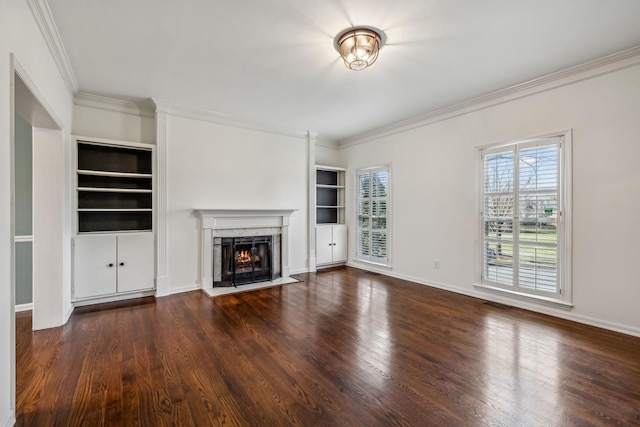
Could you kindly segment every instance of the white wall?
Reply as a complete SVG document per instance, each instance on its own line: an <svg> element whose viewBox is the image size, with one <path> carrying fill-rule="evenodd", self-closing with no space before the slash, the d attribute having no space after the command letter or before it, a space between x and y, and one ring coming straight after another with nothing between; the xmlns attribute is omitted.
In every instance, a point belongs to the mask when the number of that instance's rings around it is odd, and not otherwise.
<svg viewBox="0 0 640 427"><path fill-rule="evenodd" d="M227 126L204 121L175 116L167 116L167 230L169 293L199 286L200 262L200 231L193 209L298 209L291 217L290 232L290 268L292 273L306 271L307 265L307 226L308 142L304 139Z"/></svg>
<svg viewBox="0 0 640 427"><path fill-rule="evenodd" d="M345 160L341 154L341 151L336 148L329 147L316 145L315 148L315 164L318 165L328 166L345 167Z"/></svg>
<svg viewBox="0 0 640 427"><path fill-rule="evenodd" d="M637 271L640 236L640 227L636 225L640 208L640 65L631 67L493 106L343 149L341 153L348 165L351 182L356 168L392 162L392 239L393 275L490 299L497 298L474 289L476 256L475 247L479 233L476 206L478 182L477 146L573 129L573 302L575 306L571 312L525 303L512 304L625 332L640 335L640 282ZM350 257L353 264L355 234L350 232ZM440 270L432 269L434 260L440 260ZM353 217L353 191L349 203Z"/></svg>
<svg viewBox="0 0 640 427"><path fill-rule="evenodd" d="M33 167L36 172L33 183L33 263L34 267L33 276L34 291L33 296L33 329L42 329L62 325L68 316L63 299L70 300L69 283L63 280L63 270L69 267L63 256L67 240L63 240L64 209L65 209L63 197L64 187L64 151L59 131L34 127L33 138Z"/></svg>
<svg viewBox="0 0 640 427"><path fill-rule="evenodd" d="M20 115L16 113L15 118L14 139L15 143L14 148L14 162L15 212L15 235L24 237L33 235L33 176L33 167L32 163L33 153L33 132L31 124L25 121ZM15 243L15 302L16 306L23 304L30 305L33 301L33 281L32 272L33 268L32 257L32 241L23 241Z"/></svg>
<svg viewBox="0 0 640 427"><path fill-rule="evenodd" d="M12 53L58 117L67 129L71 126L71 97L57 69L44 40L33 18L26 1L22 0L3 0L0 16L0 124L0 202L0 426L12 425L14 419L15 399L15 359L15 330L13 306L12 273L12 235L11 174L12 142L11 85L13 71L10 64ZM68 130L62 132L67 143Z"/></svg>
<svg viewBox="0 0 640 427"><path fill-rule="evenodd" d="M73 108L73 125L72 132L74 135L94 137L122 141L139 142L155 144L155 118L119 111L110 110L106 108L100 108L84 105L79 105L75 104Z"/></svg>

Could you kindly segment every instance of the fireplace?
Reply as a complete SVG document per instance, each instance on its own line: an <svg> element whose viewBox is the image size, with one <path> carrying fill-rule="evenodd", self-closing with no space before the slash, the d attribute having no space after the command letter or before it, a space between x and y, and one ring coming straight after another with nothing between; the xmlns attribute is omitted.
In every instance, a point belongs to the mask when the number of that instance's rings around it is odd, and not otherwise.
<svg viewBox="0 0 640 427"><path fill-rule="evenodd" d="M246 284L256 282L256 286L266 281L274 284L291 283L289 264L289 228L291 216L296 210L224 210L198 209L193 212L198 217L201 230L201 271L201 287L210 296L218 295L220 291L231 290L234 285ZM226 261L222 263L222 251L227 251Z"/></svg>
<svg viewBox="0 0 640 427"><path fill-rule="evenodd" d="M213 237L213 287L225 287L274 280L280 277L280 234L267 235L232 237Z"/></svg>

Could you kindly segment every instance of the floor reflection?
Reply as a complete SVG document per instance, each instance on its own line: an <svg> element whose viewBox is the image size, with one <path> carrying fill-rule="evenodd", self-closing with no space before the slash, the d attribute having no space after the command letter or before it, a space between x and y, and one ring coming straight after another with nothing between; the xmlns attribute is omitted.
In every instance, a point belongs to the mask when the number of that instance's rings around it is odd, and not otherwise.
<svg viewBox="0 0 640 427"><path fill-rule="evenodd" d="M386 380L390 377L392 347L391 332L389 327L388 296L387 289L369 280L360 280L358 284L358 315L356 319L357 325L356 332L358 340L361 344L356 346L354 354L358 364L368 371L374 371L370 378L371 382L379 388L383 388Z"/></svg>
<svg viewBox="0 0 640 427"><path fill-rule="evenodd" d="M520 321L511 317L494 314L487 314L484 319L483 341L484 345L484 373L483 378L485 385L483 392L485 400L495 413L487 415L491 418L505 419L519 425L557 425L556 415L558 390L558 333L553 329Z"/></svg>

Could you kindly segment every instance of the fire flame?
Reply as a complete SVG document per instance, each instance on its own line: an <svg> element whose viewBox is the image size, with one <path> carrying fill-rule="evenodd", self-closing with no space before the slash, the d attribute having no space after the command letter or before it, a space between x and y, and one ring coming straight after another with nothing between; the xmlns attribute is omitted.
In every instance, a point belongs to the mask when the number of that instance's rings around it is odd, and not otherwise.
<svg viewBox="0 0 640 427"><path fill-rule="evenodd" d="M250 250L241 250L236 252L235 261L236 261L236 265L240 266L250 264L253 260L253 262L257 262L261 259L260 258L256 253L252 255Z"/></svg>

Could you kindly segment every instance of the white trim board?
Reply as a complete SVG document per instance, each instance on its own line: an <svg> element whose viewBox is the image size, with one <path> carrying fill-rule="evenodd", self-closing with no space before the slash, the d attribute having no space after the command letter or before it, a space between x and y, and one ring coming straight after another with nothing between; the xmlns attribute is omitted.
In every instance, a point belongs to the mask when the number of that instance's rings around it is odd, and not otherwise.
<svg viewBox="0 0 640 427"><path fill-rule="evenodd" d="M157 98L151 98L156 106L156 112L161 112L169 115L209 122L222 125L252 130L297 138L307 141L310 136L315 139L319 135L315 132L307 130L301 130L278 128L272 127L262 123L254 122L244 118L178 104Z"/></svg>
<svg viewBox="0 0 640 427"><path fill-rule="evenodd" d="M74 105L106 110L143 117L151 118L155 118L155 108L151 100L130 100L103 96L86 92L80 92L74 96Z"/></svg>
<svg viewBox="0 0 640 427"><path fill-rule="evenodd" d="M33 303L31 302L32 303L19 304L15 305L14 311L17 313L18 312L31 311L33 308Z"/></svg>
<svg viewBox="0 0 640 427"><path fill-rule="evenodd" d="M72 95L78 92L79 86L75 77L72 67L56 25L46 0L27 0L27 3L49 49L63 80L69 91Z"/></svg>
<svg viewBox="0 0 640 427"><path fill-rule="evenodd" d="M194 284L190 285L187 285L169 289L169 293L161 295L156 294L156 297L163 297L188 292L201 290L201 286L198 284Z"/></svg>

